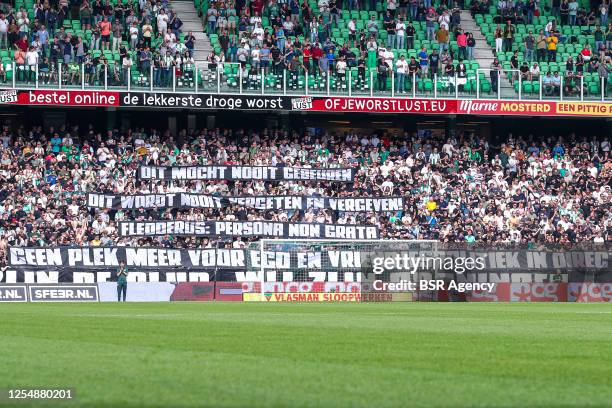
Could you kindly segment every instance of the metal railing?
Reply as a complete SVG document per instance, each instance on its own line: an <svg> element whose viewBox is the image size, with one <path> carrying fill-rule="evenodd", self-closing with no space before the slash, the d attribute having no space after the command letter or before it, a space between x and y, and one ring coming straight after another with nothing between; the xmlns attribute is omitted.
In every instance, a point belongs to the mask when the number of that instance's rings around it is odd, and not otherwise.
<svg viewBox="0 0 612 408"><path fill-rule="evenodd" d="M400 74L390 70L388 74L379 74L373 70L367 71L347 68L345 72L304 72L253 68L249 70L236 63L224 63L202 67L187 63L178 70L174 67L162 68L150 66L140 70L107 64L93 65L59 63L44 69L37 65L17 65L14 61L7 71L10 80L0 84L0 88L55 90L114 90L188 93L286 95L366 96L443 98L464 99L550 100L611 101L612 82L589 73L589 82L583 77L568 79L560 76L552 83L541 73L535 80L533 76L526 77L517 70L499 70L496 79L494 71L481 68L464 76L431 74Z"/></svg>

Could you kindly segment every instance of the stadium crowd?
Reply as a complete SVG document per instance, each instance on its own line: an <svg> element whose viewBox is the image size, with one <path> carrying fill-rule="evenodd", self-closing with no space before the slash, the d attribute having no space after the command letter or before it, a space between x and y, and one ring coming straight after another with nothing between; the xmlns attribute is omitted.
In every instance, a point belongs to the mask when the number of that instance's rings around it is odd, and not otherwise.
<svg viewBox="0 0 612 408"><path fill-rule="evenodd" d="M57 83L60 70L58 63L62 63L62 79L64 84L81 84L83 74L87 85L104 84L104 74L109 85L118 85L127 83L129 68L135 74L149 71L153 66L155 73L155 85L167 86L174 70L181 71L194 64L193 53L196 38L190 33L184 34L180 31L183 23L177 13L170 8L167 0L160 1L146 0L135 1L129 0L87 0L70 2L66 1L18 0L14 7L0 4L0 77L5 83L14 60L16 80L22 82L34 82L37 69L40 83Z"/></svg>
<svg viewBox="0 0 612 408"><path fill-rule="evenodd" d="M570 93L575 93L581 81L588 94L600 95L602 80L606 89L612 76L612 23L608 18L611 1L553 1L543 4L535 0L487 0L463 2L420 0L360 1L352 0L286 0L220 1L196 0L214 50L207 57L210 69L223 68L223 61L240 64L243 78L255 77L261 72L279 75L286 70L292 88L303 88L305 72L311 75L311 89L321 86L316 79L331 74L334 88L346 87L348 78L353 78L350 85L363 90L367 85L386 92L391 86L391 72L396 76L395 87L398 92L411 89L413 75L427 91L432 89L431 81L437 74L441 79L437 89L448 87L448 78L456 77L461 89L470 81L478 80L484 92L496 92L499 75L508 75L513 82L520 73L524 82L546 79L546 94L558 94L557 76L567 79ZM175 71L182 84L193 86L194 80L205 82L208 77L195 79L194 70L195 36L181 32L182 22L166 1L140 0L94 0L49 2L41 0L17 0L14 5L0 8L0 80L5 82L11 74L20 82L33 82L37 70L40 83L58 83L60 61L64 84L125 85L130 79L133 85L148 86L151 71L153 86L169 87ZM474 55L477 39L462 28L461 12L469 8L485 38L495 50L498 60L489 66L480 66ZM235 85L236 71L232 67L224 79ZM536 93L534 84L529 84L524 91ZM477 69L489 70L488 76L478 75ZM376 76L375 83L369 84L370 72ZM482 19L490 16L491 25ZM476 87L469 83L468 90Z"/></svg>
<svg viewBox="0 0 612 408"><path fill-rule="evenodd" d="M506 135L498 146L468 133L446 138L406 132L389 134L323 133L318 135L269 129L236 131L225 129L207 129L177 134L139 129L103 133L96 130L62 126L61 128L3 129L0 136L0 250L4 255L8 246L107 245L144 245L178 247L209 247L219 244L212 238L178 237L169 236L154 238L118 237L116 222L122 220L265 220L374 225L379 227L383 239L436 239L449 242L609 242L612 238L611 184L612 164L609 138L549 137ZM389 213L352 213L328 210L285 211L281 210L264 211L234 206L221 209L100 210L86 208L85 192L124 194L186 192L221 195L313 195L337 197L402 196L405 200L404 211ZM169 165L239 164L305 167L355 167L358 171L353 183L323 182L205 181L139 181L136 176L137 167L144 164ZM220 244L241 247L246 243L240 238Z"/></svg>
<svg viewBox="0 0 612 408"><path fill-rule="evenodd" d="M602 78L606 89L611 74L612 24L607 20L611 2L597 1L579 4L577 0L544 2L533 0L489 0L462 2L410 0L372 1L339 0L299 1L256 0L231 2L202 2L208 32L216 48L207 58L213 68L223 61L238 63L244 68L243 78L264 70L278 75L285 69L293 79L308 72L313 77L330 74L340 82L346 82L349 71L358 86L368 81L370 71L376 74L376 90L388 91L392 71L396 76L395 87L400 92L410 87L413 75L420 81L457 76L458 85L464 86L467 81L478 77L482 88L496 92L498 77L506 74L513 83L520 70L524 81L535 81L549 72L546 85L546 94L560 94L554 76L566 78L572 93L584 77L585 92L593 94L600 94ZM477 41L473 34L462 29L461 10L468 7L498 58L491 66L481 66L473 59ZM477 68L489 69L489 79L477 75ZM490 17L492 25L488 27L483 16ZM529 93L534 88L531 84L527 88Z"/></svg>

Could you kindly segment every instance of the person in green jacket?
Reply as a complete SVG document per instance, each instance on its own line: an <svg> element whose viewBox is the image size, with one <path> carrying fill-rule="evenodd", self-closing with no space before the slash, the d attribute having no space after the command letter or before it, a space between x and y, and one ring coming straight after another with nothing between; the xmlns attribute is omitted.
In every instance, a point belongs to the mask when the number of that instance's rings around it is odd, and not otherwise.
<svg viewBox="0 0 612 408"><path fill-rule="evenodd" d="M123 301L126 302L127 285L127 281L128 269L125 265L125 261L121 261L118 269L117 270L117 291L118 301L121 301L121 295L123 292Z"/></svg>

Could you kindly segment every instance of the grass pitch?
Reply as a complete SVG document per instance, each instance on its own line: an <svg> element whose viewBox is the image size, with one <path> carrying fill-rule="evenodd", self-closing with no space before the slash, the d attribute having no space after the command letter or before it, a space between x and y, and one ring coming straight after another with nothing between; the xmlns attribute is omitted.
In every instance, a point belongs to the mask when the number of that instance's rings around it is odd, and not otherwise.
<svg viewBox="0 0 612 408"><path fill-rule="evenodd" d="M612 306L603 304L399 303L388 304L304 304L176 303L76 304L1 304L0 361L2 368L0 388L69 387L76 389L72 402L9 401L3 394L0 406L131 407L198 407L353 406L388 407L482 406L527 407L612 406Z"/></svg>

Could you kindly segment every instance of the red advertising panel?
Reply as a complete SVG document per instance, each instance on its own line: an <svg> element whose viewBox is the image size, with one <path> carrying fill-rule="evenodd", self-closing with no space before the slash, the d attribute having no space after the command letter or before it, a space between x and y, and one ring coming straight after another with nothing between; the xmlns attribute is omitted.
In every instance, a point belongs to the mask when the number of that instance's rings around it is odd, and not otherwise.
<svg viewBox="0 0 612 408"><path fill-rule="evenodd" d="M66 106L108 107L113 107L120 106L120 92L93 91L39 90L25 91L15 92L15 97L5 103L14 103L22 105Z"/></svg>
<svg viewBox="0 0 612 408"><path fill-rule="evenodd" d="M303 110L320 111L343 112L397 113L438 114L451 114L456 112L456 100L420 99L398 98L388 98L348 97L317 97L312 99L311 107ZM306 102L301 105L307 107L309 97L301 98L300 102ZM292 105L295 109L297 103L292 100Z"/></svg>

